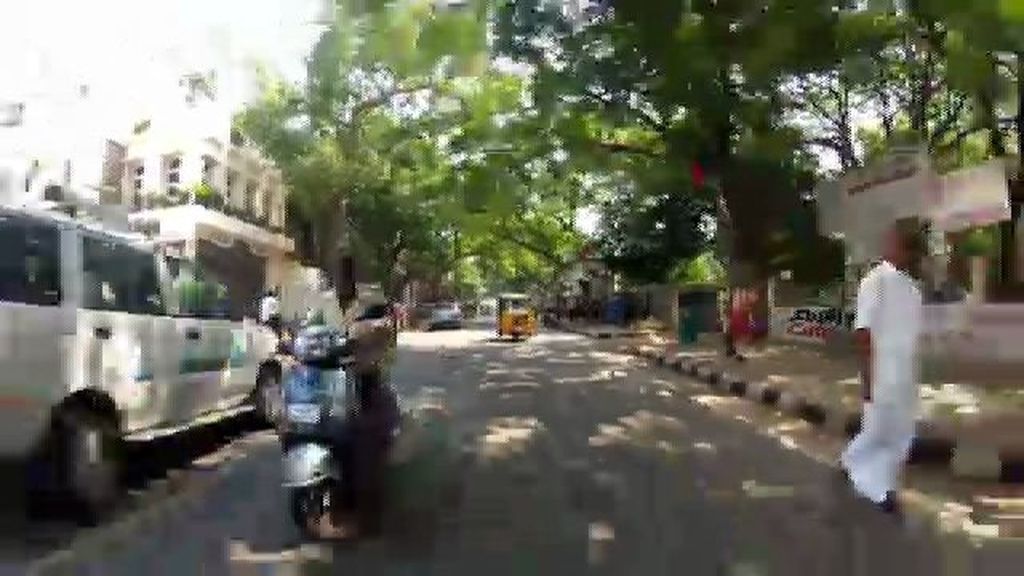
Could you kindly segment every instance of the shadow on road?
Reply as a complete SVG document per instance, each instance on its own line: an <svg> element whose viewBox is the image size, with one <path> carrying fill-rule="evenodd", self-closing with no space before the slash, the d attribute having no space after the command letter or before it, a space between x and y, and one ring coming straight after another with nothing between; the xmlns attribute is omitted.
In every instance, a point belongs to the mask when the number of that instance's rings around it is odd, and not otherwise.
<svg viewBox="0 0 1024 576"><path fill-rule="evenodd" d="M496 345L485 331L404 334L392 376L404 410L431 414L412 430L411 447L389 475L389 505L382 536L348 545L318 544L320 559L311 557L291 525L280 480L279 452L270 443L253 452L195 509L110 561L103 574L129 574L244 573L275 573L283 565L301 565L303 574L658 574L940 574L950 554L931 534L893 521L853 498L828 467L753 431L752 426L709 410L705 405L714 392L660 377L636 360L600 349L592 340L550 331L515 346Z"/></svg>

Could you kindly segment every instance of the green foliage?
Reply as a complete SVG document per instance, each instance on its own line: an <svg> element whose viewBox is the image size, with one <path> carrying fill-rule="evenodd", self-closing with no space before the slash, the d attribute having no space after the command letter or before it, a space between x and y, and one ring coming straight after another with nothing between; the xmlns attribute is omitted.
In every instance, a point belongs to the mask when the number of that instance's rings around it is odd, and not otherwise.
<svg viewBox="0 0 1024 576"><path fill-rule="evenodd" d="M638 284L661 283L668 281L681 263L688 262L707 248L710 238L701 228L702 220L709 215L709 205L695 199L693 193L687 191L685 182L663 182L659 186L670 191L660 195L641 196L627 189L620 190L605 202L602 208L602 222L599 243L600 254L612 270L624 274L627 279Z"/></svg>
<svg viewBox="0 0 1024 576"><path fill-rule="evenodd" d="M189 316L210 317L216 315L222 308L227 296L227 288L221 284L206 281L191 279L182 279L176 285L178 300L178 313Z"/></svg>
<svg viewBox="0 0 1024 576"><path fill-rule="evenodd" d="M213 209L221 209L225 207L226 203L224 196L207 183L203 182L192 186L189 192L194 199L195 203L201 206Z"/></svg>
<svg viewBox="0 0 1024 576"><path fill-rule="evenodd" d="M726 278L726 273L722 264L715 256L713 252L704 252L696 257L679 263L676 268L671 274L670 280L678 284L701 284L724 285Z"/></svg>
<svg viewBox="0 0 1024 576"><path fill-rule="evenodd" d="M268 80L263 99L238 117L238 127L281 166L293 194L294 218L312 232L312 259L331 269L334 247L346 228L356 260L375 279L392 286L395 274L434 280L450 277L466 291L485 284L544 281L561 265L580 235L569 225L582 193L572 190L550 161L552 150L547 133L531 122L522 79L490 68L487 56L487 3L480 0L461 10L431 10L428 2L362 4L361 8L341 4L336 24L318 41L310 61L306 92ZM338 221L343 205L347 221Z"/></svg>
<svg viewBox="0 0 1024 576"><path fill-rule="evenodd" d="M720 195L730 216L718 222L730 260L752 263L762 275L784 268L803 278L830 283L842 266L841 245L805 230L795 231L791 218L806 219L799 197L812 188L819 165L806 151L812 148L836 153L844 169L875 159L891 146L924 143L942 172L1005 153L1008 146L1006 109L1020 111L1012 86L1024 69L1022 57L1008 59L1006 54L1024 52L1024 29L1001 0L962 2L939 0L909 3L877 2L760 1L709 2L609 0L601 14L582 26L572 26L541 2L509 2L499 10L497 47L501 53L535 66L533 92L541 110L577 163L587 160L630 181L628 191L603 206L602 243L613 264L629 274L657 280L689 260L654 225L667 219L674 205L647 201L677 194L705 203ZM719 179L703 189L688 189L675 184L695 161ZM865 110L877 111L877 128L858 127L858 117Z"/></svg>
<svg viewBox="0 0 1024 576"><path fill-rule="evenodd" d="M602 223L596 243L610 266L638 283L715 276L707 254L716 232L725 262L750 264L763 276L790 269L800 282L825 285L835 281L844 265L840 243L817 236L812 209L802 200L823 170L813 152L829 151L844 170L876 159L893 145L925 144L942 172L1007 153L1024 138L1010 134L1021 104L1016 92L1024 62L1024 28L1016 2L931 0L910 3L802 0L666 1L610 0L587 22L567 22L557 3L542 0L472 1L462 10L433 10L427 1L393 2L340 3L336 23L314 47L305 90L267 80L264 98L238 118L239 127L280 165L294 194L292 216L311 232L316 257L325 264L345 225L351 228L353 250L377 279L385 279L400 262L411 277L448 278L464 293L486 288L523 290L546 282L575 258L584 242L573 221L580 207L598 206ZM502 58L527 66L525 76L503 73L495 63ZM710 178L703 186L689 180L692 165L699 164ZM875 126L857 124L864 110L877 116ZM348 222L338 222L344 204Z"/></svg>
<svg viewBox="0 0 1024 576"><path fill-rule="evenodd" d="M988 227L976 228L970 231L966 236L963 242L963 250L965 255L970 256L991 256L995 254L999 244L999 231L997 227L990 226Z"/></svg>

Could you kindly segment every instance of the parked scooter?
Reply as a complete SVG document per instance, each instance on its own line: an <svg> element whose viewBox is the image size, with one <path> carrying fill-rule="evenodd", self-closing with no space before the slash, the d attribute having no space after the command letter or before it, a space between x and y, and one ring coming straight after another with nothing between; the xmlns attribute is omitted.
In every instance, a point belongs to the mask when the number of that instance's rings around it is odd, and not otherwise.
<svg viewBox="0 0 1024 576"><path fill-rule="evenodd" d="M385 462L390 438L398 434L398 418L390 418L392 408L397 415L397 401L390 389L381 383L354 373L353 342L338 330L322 325L307 325L298 332L291 346L294 362L287 372L284 385L284 413L280 430L284 456L284 487L289 490L290 510L294 521L306 537L322 536L321 526L337 526L342 514L371 503L356 501L365 497L365 477L380 480L378 471L370 468L377 462ZM367 407L367 396L385 400ZM383 423L383 427L367 425L370 421ZM384 410L384 418L377 418L379 410Z"/></svg>

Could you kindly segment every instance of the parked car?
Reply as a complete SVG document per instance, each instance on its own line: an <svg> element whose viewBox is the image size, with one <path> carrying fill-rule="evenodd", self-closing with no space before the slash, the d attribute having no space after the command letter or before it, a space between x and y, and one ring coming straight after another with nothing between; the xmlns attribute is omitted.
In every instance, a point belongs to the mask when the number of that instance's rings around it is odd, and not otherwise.
<svg viewBox="0 0 1024 576"><path fill-rule="evenodd" d="M457 303L442 303L432 307L428 321L428 330L451 329L461 329L463 325L463 314Z"/></svg>
<svg viewBox="0 0 1024 576"><path fill-rule="evenodd" d="M119 495L118 484L123 443L150 440L257 407L268 419L279 404L281 367L275 354L276 339L272 331L256 323L228 317L225 289L189 271L189 263L165 256L158 247L130 236L99 231L70 218L39 212L0 208L0 459L24 463L34 495L59 496L88 519L104 513Z"/></svg>

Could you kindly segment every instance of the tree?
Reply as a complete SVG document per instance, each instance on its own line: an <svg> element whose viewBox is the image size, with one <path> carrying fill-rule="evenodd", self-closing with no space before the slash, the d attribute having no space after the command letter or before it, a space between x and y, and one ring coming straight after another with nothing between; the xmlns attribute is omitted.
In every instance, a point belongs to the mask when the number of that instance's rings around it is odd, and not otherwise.
<svg viewBox="0 0 1024 576"><path fill-rule="evenodd" d="M319 40L309 61L307 87L302 90L268 81L263 99L239 117L239 127L280 165L292 190L292 227L304 232L312 259L329 270L335 270L337 245L347 236L350 251L371 277L396 287L409 277L439 280L453 274L456 284L472 277L489 284L524 283L549 277L579 240L571 219L583 193L569 183L575 181L574 169L563 170L553 158L557 149L545 131L536 132L524 84L517 76L499 71L487 58L488 3L478 0L460 9L434 10L430 2L367 2L359 9L339 4L337 22ZM400 258L406 278L390 282Z"/></svg>
<svg viewBox="0 0 1024 576"><path fill-rule="evenodd" d="M547 282L575 258L584 242L573 221L581 206L600 206L602 221L598 243L609 264L636 282L671 281L710 249L714 235L733 282L755 280L784 269L809 282L828 283L842 271L839 245L816 235L810 194L823 170L814 152L833 151L842 170L867 162L894 144L918 143L927 147L943 170L1007 152L1024 139L1024 41L1019 12L1000 0L956 1L821 0L605 0L583 21L568 21L557 4L541 0L475 1L464 9L435 11L428 2L362 2L360 8L341 5L337 23L315 46L306 90L269 83L265 98L240 118L242 128L281 165L294 192L294 219L310 232L317 259L329 266L343 229L338 214L345 213L354 250L378 278L387 275L401 257L410 276L446 278L472 292L481 286L513 288ZM506 58L525 66L525 76L501 71ZM877 127L857 126L864 109L877 116ZM739 263L750 264L754 278L738 278ZM708 176L701 182L690 177L695 166Z"/></svg>
<svg viewBox="0 0 1024 576"><path fill-rule="evenodd" d="M612 270L622 273L628 279L639 284L660 283L668 281L681 264L689 261L708 248L710 237L709 222L713 215L710 205L695 198L691 184L686 180L661 185L662 194L638 195L627 185L621 186L605 200L598 247L603 258Z"/></svg>
<svg viewBox="0 0 1024 576"><path fill-rule="evenodd" d="M571 152L591 156L603 153L609 166L630 172L636 185L630 188L639 206L654 198L689 198L694 206L709 207L721 195L735 229L730 245L740 257L768 272L777 248L764 237L785 227L785 214L797 204L801 193L811 188L802 147L803 135L786 124L783 79L826 69L834 62L834 51L809 52L803 46L835 44L838 32L832 6L809 0L794 2L632 2L611 0L604 11L582 28L574 28L538 2L518 2L507 5L499 27L503 50L509 56L526 60L536 68L534 90L553 126L572 127ZM678 175L696 162L712 175L711 186L680 188ZM672 259L655 276L659 277L701 249L698 245ZM697 238L701 219L694 218L689 234ZM633 247L657 244L642 236ZM671 214L663 213L649 222L667 221ZM728 229L729 220L719 220L718 231ZM663 211L674 209L679 202L662 204ZM656 261L666 260L667 253L652 254ZM607 244L622 245L621 238L609 238ZM606 211L605 218L613 222L621 219Z"/></svg>

